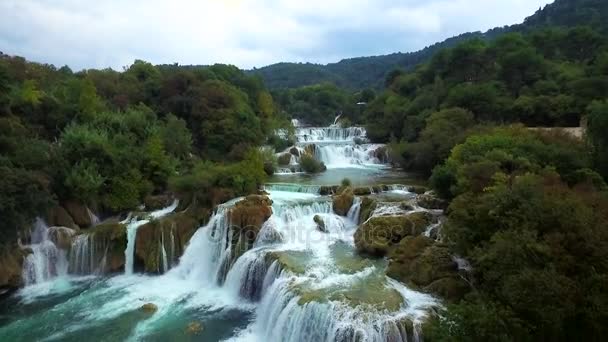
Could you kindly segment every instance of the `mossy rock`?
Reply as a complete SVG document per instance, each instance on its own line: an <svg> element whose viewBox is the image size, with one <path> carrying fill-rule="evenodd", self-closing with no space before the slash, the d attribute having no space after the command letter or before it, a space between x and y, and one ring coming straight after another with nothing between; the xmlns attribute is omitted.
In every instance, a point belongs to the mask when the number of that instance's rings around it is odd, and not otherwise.
<svg viewBox="0 0 608 342"><path fill-rule="evenodd" d="M157 312L158 310L158 306L152 303L147 303L143 305L140 308L141 311L147 314L153 314Z"/></svg>
<svg viewBox="0 0 608 342"><path fill-rule="evenodd" d="M357 231L354 237L357 250L362 253L381 257L386 255L392 246L398 243L407 236L415 236L421 234L431 222L434 218L429 213L423 212L418 212L400 216L385 216L373 217L366 221Z"/></svg>
<svg viewBox="0 0 608 342"><path fill-rule="evenodd" d="M383 277L376 277L374 278L356 282L347 287L340 286L317 289L307 289L308 284L302 284L294 286L294 292L300 296L298 303L300 305L304 305L311 302L324 303L328 301L336 301L344 303L354 308L365 306L372 307L376 310L394 312L399 310L405 301L401 294L396 290L387 286Z"/></svg>
<svg viewBox="0 0 608 342"><path fill-rule="evenodd" d="M23 262L26 256L31 253L31 248L29 251L20 249L16 244L7 245L0 247L0 271L0 290L5 289L14 290L20 287L23 283L22 274Z"/></svg>
<svg viewBox="0 0 608 342"><path fill-rule="evenodd" d="M48 234L50 239L57 247L57 248L69 251L71 247L72 243L72 239L76 232L76 231L70 228L64 227L49 227Z"/></svg>
<svg viewBox="0 0 608 342"><path fill-rule="evenodd" d="M419 195L422 194L423 194L429 190L426 187L422 186L414 185L416 186L410 186L408 187L408 191Z"/></svg>
<svg viewBox="0 0 608 342"><path fill-rule="evenodd" d="M363 197L362 200L360 210L359 218L359 222L364 222L368 219L370 218L371 214L376 208L377 204L376 200L369 197Z"/></svg>
<svg viewBox="0 0 608 342"><path fill-rule="evenodd" d="M445 298L452 299L460 298L468 292L469 286L459 277L457 264L453 261L449 249L446 245L435 243L433 240L423 236L409 237L402 240L395 248L391 250L389 257L389 266L387 270L387 275L418 289L437 294Z"/></svg>
<svg viewBox="0 0 608 342"><path fill-rule="evenodd" d="M162 209L167 207L171 205L174 200L174 197L168 194L164 194L160 195L149 195L144 198L144 204L147 211L153 211Z"/></svg>
<svg viewBox="0 0 608 342"><path fill-rule="evenodd" d="M338 188L338 186L321 186L319 190L319 194L323 196L325 196L335 194Z"/></svg>
<svg viewBox="0 0 608 342"><path fill-rule="evenodd" d="M335 213L342 216L346 216L348 212L352 206L354 202L354 195L353 191L351 187L347 187L340 190L338 195L333 195L333 209Z"/></svg>
<svg viewBox="0 0 608 342"><path fill-rule="evenodd" d="M258 195L249 195L243 200L235 204L235 205L229 212L230 223L239 233L246 234L251 242L255 241L256 238L263 225L272 215L272 201L268 196Z"/></svg>
<svg viewBox="0 0 608 342"><path fill-rule="evenodd" d="M431 293L446 299L449 301L456 301L464 298L466 294L470 292L471 288L469 284L463 279L457 276L451 276L436 280L423 288L423 291Z"/></svg>
<svg viewBox="0 0 608 342"><path fill-rule="evenodd" d="M356 187L353 191L354 195L357 196L364 196L369 195L372 193L372 189L369 187Z"/></svg>
<svg viewBox="0 0 608 342"><path fill-rule="evenodd" d="M187 335L196 335L200 334L203 330L204 328L201 322L192 322L188 324L185 331Z"/></svg>
<svg viewBox="0 0 608 342"><path fill-rule="evenodd" d="M290 164L291 159L292 155L289 153L282 153L277 157L277 161L279 165L284 166L286 166Z"/></svg>
<svg viewBox="0 0 608 342"><path fill-rule="evenodd" d="M325 233L327 232L325 223L323 219L320 215L316 215L313 217L313 221L316 223L317 227L317 231L318 230L322 232Z"/></svg>
<svg viewBox="0 0 608 342"><path fill-rule="evenodd" d="M272 251L264 255L269 265L276 260L281 267L281 269L289 271L295 274L304 274L308 266L310 259L312 256L310 252L304 251Z"/></svg>
<svg viewBox="0 0 608 342"><path fill-rule="evenodd" d="M433 192L423 193L425 194L418 195L416 199L419 206L431 210L443 210L447 209L448 203L445 201L437 197Z"/></svg>

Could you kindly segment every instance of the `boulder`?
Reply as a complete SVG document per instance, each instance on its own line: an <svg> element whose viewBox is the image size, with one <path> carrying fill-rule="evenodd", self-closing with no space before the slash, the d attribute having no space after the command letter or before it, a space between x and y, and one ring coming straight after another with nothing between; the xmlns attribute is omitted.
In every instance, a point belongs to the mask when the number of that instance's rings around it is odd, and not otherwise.
<svg viewBox="0 0 608 342"><path fill-rule="evenodd" d="M435 293L449 299L457 299L462 297L469 289L468 284L458 275L458 266L451 256L448 247L442 244L436 243L431 239L423 236L418 236L414 237L406 237L396 246L389 252L389 265L387 271L387 275L407 284L417 289Z"/></svg>
<svg viewBox="0 0 608 342"><path fill-rule="evenodd" d="M75 230L65 227L59 227L55 226L53 227L49 227L48 231L49 233L49 239L55 244L57 248L69 251L71 247L72 243L72 239L76 232Z"/></svg>
<svg viewBox="0 0 608 342"><path fill-rule="evenodd" d="M323 196L325 196L335 194L338 188L338 186L321 186L319 189L319 194Z"/></svg>
<svg viewBox="0 0 608 342"><path fill-rule="evenodd" d="M158 311L158 306L152 303L147 303L143 305L140 308L141 311L147 314L153 314Z"/></svg>
<svg viewBox="0 0 608 342"><path fill-rule="evenodd" d="M387 255L391 248L407 236L413 236L420 235L432 221L433 217L429 213L423 212L416 212L407 215L395 216L385 216L373 217L366 221L357 231L354 236L357 249L360 253L381 257Z"/></svg>
<svg viewBox="0 0 608 342"><path fill-rule="evenodd" d="M144 198L144 203L146 211L153 211L165 208L169 206L173 203L174 199L173 195L165 194L160 195L149 195Z"/></svg>
<svg viewBox="0 0 608 342"><path fill-rule="evenodd" d="M301 156L300 155L300 152L297 147L293 147L289 150L290 154L291 154L297 157Z"/></svg>
<svg viewBox="0 0 608 342"><path fill-rule="evenodd" d="M325 233L327 232L324 220L323 219L323 218L318 215L315 215L313 219L314 221L317 225L317 230L321 231L321 232Z"/></svg>
<svg viewBox="0 0 608 342"><path fill-rule="evenodd" d="M263 168L266 175L270 176L274 175L275 169L273 162L267 161L265 162L264 163Z"/></svg>
<svg viewBox="0 0 608 342"><path fill-rule="evenodd" d="M125 260L125 251L127 243L126 225L118 222L103 222L91 229L87 230L86 234L89 234L94 240L95 246L104 246L101 248L96 248L95 251L101 253L94 258L101 261L105 255L106 263L102 268L107 272L120 272L124 270Z"/></svg>
<svg viewBox="0 0 608 342"><path fill-rule="evenodd" d="M359 196L364 196L369 195L372 193L372 189L369 187L356 187L353 191L354 195Z"/></svg>
<svg viewBox="0 0 608 342"><path fill-rule="evenodd" d="M360 209L359 222L363 223L364 222L369 219L372 213L375 209L377 205L377 201L371 198L367 197L363 197L362 200Z"/></svg>
<svg viewBox="0 0 608 342"><path fill-rule="evenodd" d="M277 159L279 165L286 166L290 164L291 159L292 155L289 153L283 153L279 155Z"/></svg>
<svg viewBox="0 0 608 342"><path fill-rule="evenodd" d="M5 246L0 249L0 290L4 291L4 290L8 291L18 289L22 284L22 267L24 259L31 252L31 248L29 251L20 249L17 245L13 245L9 246Z"/></svg>
<svg viewBox="0 0 608 342"><path fill-rule="evenodd" d="M202 323L198 322L192 322L190 323L189 323L186 329L186 333L189 335L197 335L201 332L203 331L203 327Z"/></svg>
<svg viewBox="0 0 608 342"><path fill-rule="evenodd" d="M77 201L68 201L63 204L65 208L72 218L75 223L81 228L90 227L93 223L92 214L88 207L82 203Z"/></svg>
<svg viewBox="0 0 608 342"><path fill-rule="evenodd" d="M448 206L447 202L437 197L434 192L426 192L426 193L418 195L416 199L419 206L431 210L445 210Z"/></svg>
<svg viewBox="0 0 608 342"><path fill-rule="evenodd" d="M268 196L260 195L249 195L243 200L237 203L229 212L230 224L241 233L245 233L250 241L253 242L265 222L269 219L272 214L272 202Z"/></svg>
<svg viewBox="0 0 608 342"><path fill-rule="evenodd" d="M387 163L389 158L388 150L387 146L380 146L373 151L373 156L383 163Z"/></svg>
<svg viewBox="0 0 608 342"><path fill-rule="evenodd" d="M354 195L352 187L347 187L340 190L338 195L333 195L333 209L335 213L342 216L346 216L348 212L352 206L354 201Z"/></svg>
<svg viewBox="0 0 608 342"><path fill-rule="evenodd" d="M408 189L408 191L414 193L418 195L424 194L428 190L426 187L422 186L409 186Z"/></svg>
<svg viewBox="0 0 608 342"><path fill-rule="evenodd" d="M45 220L49 226L58 226L65 227L73 229L78 229L78 227L70 215L64 207L58 206L53 206L48 212Z"/></svg>

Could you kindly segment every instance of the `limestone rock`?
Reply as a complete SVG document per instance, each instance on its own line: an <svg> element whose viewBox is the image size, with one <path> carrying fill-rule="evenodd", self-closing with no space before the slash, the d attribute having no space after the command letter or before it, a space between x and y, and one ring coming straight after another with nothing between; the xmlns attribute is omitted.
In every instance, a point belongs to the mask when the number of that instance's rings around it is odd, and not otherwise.
<svg viewBox="0 0 608 342"><path fill-rule="evenodd" d="M300 151L295 147L293 147L289 150L290 154L291 154L297 157L301 156L300 155Z"/></svg>
<svg viewBox="0 0 608 342"><path fill-rule="evenodd" d="M140 308L141 311L148 314L153 314L158 311L158 306L152 303L147 303L143 305Z"/></svg>
<svg viewBox="0 0 608 342"><path fill-rule="evenodd" d="M367 197L363 197L362 200L360 209L361 207L359 218L359 222L364 222L370 218L371 214L375 209L377 205L377 201L371 198Z"/></svg>
<svg viewBox="0 0 608 342"><path fill-rule="evenodd" d="M72 243L72 239L76 232L72 229L65 227L59 227L55 226L53 227L49 227L49 239L60 249L66 250L70 250Z"/></svg>
<svg viewBox="0 0 608 342"><path fill-rule="evenodd" d="M362 253L381 257L386 255L392 247L398 243L407 236L413 236L420 235L432 221L433 217L429 213L423 212L417 212L406 215L396 216L386 216L372 217L361 226L355 234L355 244L358 251Z"/></svg>
<svg viewBox="0 0 608 342"><path fill-rule="evenodd" d="M291 158L292 155L289 153L284 153L279 155L277 160L279 165L286 166L290 164Z"/></svg>
<svg viewBox="0 0 608 342"><path fill-rule="evenodd" d="M323 218L318 215L315 215L313 219L314 221L317 225L317 230L321 231L321 232L325 233L327 232L325 223L323 219Z"/></svg>
<svg viewBox="0 0 608 342"><path fill-rule="evenodd" d="M27 255L27 251L21 250L17 245L11 245L10 247L6 247L0 250L0 271L0 290L12 290L16 289L22 285L22 267L24 259Z"/></svg>
<svg viewBox="0 0 608 342"><path fill-rule="evenodd" d="M190 323L189 323L186 329L186 333L189 335L197 335L201 332L203 331L203 327L202 323L198 322L192 322Z"/></svg>
<svg viewBox="0 0 608 342"><path fill-rule="evenodd" d="M49 210L47 214L46 221L49 226L58 226L65 227L73 229L77 229L78 227L70 215L64 207L60 206L54 206Z"/></svg>
<svg viewBox="0 0 608 342"><path fill-rule="evenodd" d="M417 196L417 202L420 207L431 210L443 210L447 209L448 203L445 201L439 198L432 192L427 192Z"/></svg>
<svg viewBox="0 0 608 342"><path fill-rule="evenodd" d="M85 228L91 226L93 222L91 213L88 207L80 202L76 201L67 201L64 205L66 210L70 215L75 223L81 228Z"/></svg>
<svg viewBox="0 0 608 342"><path fill-rule="evenodd" d="M244 200L237 203L229 212L230 222L237 230L248 235L248 239L253 242L265 222L269 219L272 214L272 202L268 196L258 195L249 195Z"/></svg>
<svg viewBox="0 0 608 342"><path fill-rule="evenodd" d="M372 189L369 187L356 187L353 191L354 195L359 196L364 196L369 195L372 193Z"/></svg>
<svg viewBox="0 0 608 342"><path fill-rule="evenodd" d="M160 195L149 195L144 198L144 204L147 211L153 211L165 208L171 205L174 200L173 196L166 194Z"/></svg>
<svg viewBox="0 0 608 342"><path fill-rule="evenodd" d="M427 188L423 186L409 186L408 189L408 191L414 193L418 195L425 194L423 193L427 192Z"/></svg>
<svg viewBox="0 0 608 342"><path fill-rule="evenodd" d="M352 206L354 201L354 195L352 187L346 187L337 195L333 195L333 209L335 213L342 216L346 216L348 212Z"/></svg>

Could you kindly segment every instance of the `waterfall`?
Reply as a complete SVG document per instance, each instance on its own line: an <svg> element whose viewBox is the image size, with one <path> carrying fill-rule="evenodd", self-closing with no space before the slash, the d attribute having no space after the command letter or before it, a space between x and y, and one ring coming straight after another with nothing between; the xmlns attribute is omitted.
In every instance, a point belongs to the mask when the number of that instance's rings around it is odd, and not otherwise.
<svg viewBox="0 0 608 342"><path fill-rule="evenodd" d="M271 183L264 185L263 190L268 191L275 191L294 192L298 193L317 194L320 192L320 186L312 185L293 184L289 183Z"/></svg>
<svg viewBox="0 0 608 342"><path fill-rule="evenodd" d="M359 221L359 214L360 216L361 205L362 201L360 197L356 197L352 206L349 210L347 214L347 218L353 222L357 223L358 225Z"/></svg>
<svg viewBox="0 0 608 342"><path fill-rule="evenodd" d="M357 139L366 140L366 130L361 127L354 127L342 128L334 126L327 127L321 127L299 128L296 131L296 138L298 143L311 143L334 142L353 142Z"/></svg>
<svg viewBox="0 0 608 342"><path fill-rule="evenodd" d="M70 250L69 267L69 273L81 275L102 274L104 273L106 264L106 258L109 246L109 244L105 241L96 241L94 234L82 234L75 237Z"/></svg>
<svg viewBox="0 0 608 342"><path fill-rule="evenodd" d="M67 275L68 268L67 255L66 251L60 249L49 239L49 228L42 219L37 218L34 225L34 229L31 235L31 243L28 247L31 249L31 253L26 257L23 264L22 275L25 285L30 285L47 281L53 278Z"/></svg>
<svg viewBox="0 0 608 342"><path fill-rule="evenodd" d="M227 272L228 262L231 256L232 238L228 215L228 209L241 199L239 198L219 206L207 225L198 229L192 237L182 257L178 266L169 272L175 274L182 278L207 283L219 284L222 280Z"/></svg>
<svg viewBox="0 0 608 342"><path fill-rule="evenodd" d="M125 274L129 275L134 273L135 242L138 228L152 220L160 218L174 211L177 207L179 202L176 199L170 206L150 213L143 219L136 217L124 221L121 223L127 223L127 245L125 251Z"/></svg>
<svg viewBox="0 0 608 342"><path fill-rule="evenodd" d="M167 272L169 268L165 246L164 232L165 231L161 230L161 236L160 247L161 251L162 267L162 272L165 273Z"/></svg>

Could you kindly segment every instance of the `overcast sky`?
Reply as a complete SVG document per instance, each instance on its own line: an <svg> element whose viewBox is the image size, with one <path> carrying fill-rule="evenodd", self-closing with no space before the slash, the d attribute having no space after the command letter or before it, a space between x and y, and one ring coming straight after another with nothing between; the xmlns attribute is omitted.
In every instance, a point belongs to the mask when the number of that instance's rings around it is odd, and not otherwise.
<svg viewBox="0 0 608 342"><path fill-rule="evenodd" d="M483 31L498 26L518 23L552 0L258 0L0 0L0 51L7 54L23 56L30 60L69 66L74 69L111 67L118 70L139 58L156 64L165 63L196 64L229 63L244 68L259 67L282 61L327 63L350 57L414 51L441 40L468 31Z"/></svg>

